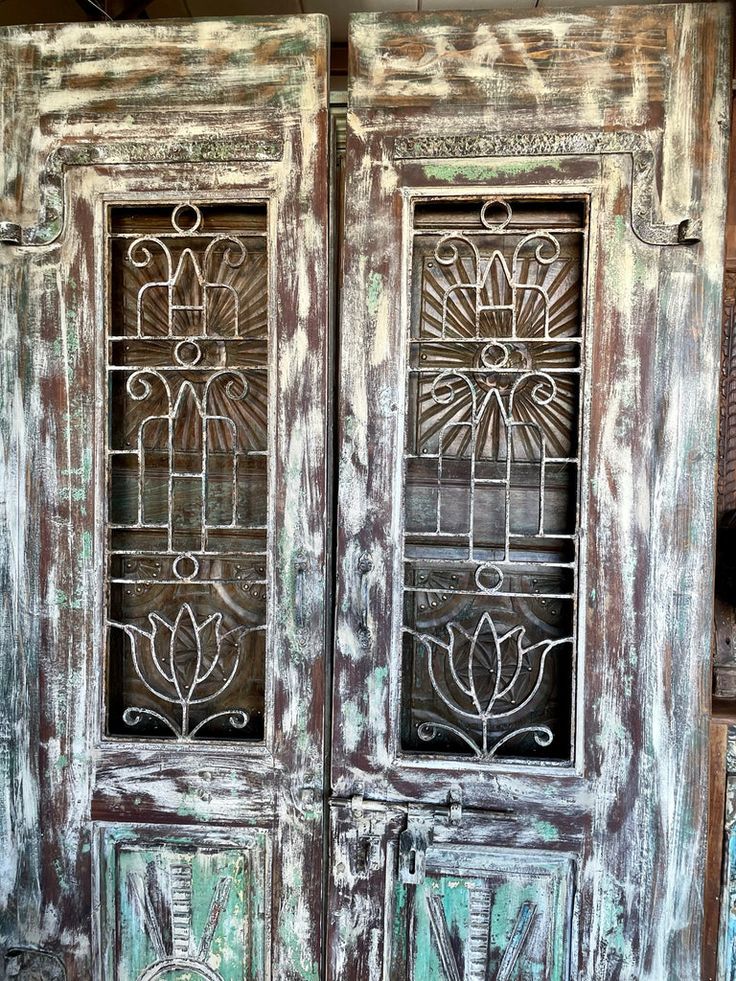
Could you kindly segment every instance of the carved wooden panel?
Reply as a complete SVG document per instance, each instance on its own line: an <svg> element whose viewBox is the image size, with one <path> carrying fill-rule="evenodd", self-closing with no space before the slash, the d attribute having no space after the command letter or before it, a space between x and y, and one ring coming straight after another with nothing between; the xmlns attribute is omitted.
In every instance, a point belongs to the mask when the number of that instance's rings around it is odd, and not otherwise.
<svg viewBox="0 0 736 981"><path fill-rule="evenodd" d="M255 828L245 834L210 831L198 841L188 828L170 829L164 833L150 828L100 829L100 867L103 883L102 929L109 936L107 960L104 965L104 978L116 981L146 981L187 975L209 981L241 981L264 976L267 969L269 856L270 848L268 834Z"/></svg>
<svg viewBox="0 0 736 981"><path fill-rule="evenodd" d="M425 880L416 887L398 882L395 897L393 932L395 939L393 976L460 981L485 981L489 977L502 981L528 976L545 981L566 981L569 977L569 943L574 885L574 863L569 857L539 852L527 854L520 850L495 850L448 844L427 849Z"/></svg>

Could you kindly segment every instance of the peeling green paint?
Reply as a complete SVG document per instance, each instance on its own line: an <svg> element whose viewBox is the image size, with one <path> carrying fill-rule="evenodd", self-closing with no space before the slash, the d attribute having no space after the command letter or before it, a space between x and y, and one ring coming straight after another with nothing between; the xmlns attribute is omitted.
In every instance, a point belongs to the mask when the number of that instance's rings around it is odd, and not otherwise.
<svg viewBox="0 0 736 981"><path fill-rule="evenodd" d="M64 590L57 588L54 594L54 604L60 609L78 610L83 608L83 601L81 597L70 598Z"/></svg>
<svg viewBox="0 0 736 981"><path fill-rule="evenodd" d="M549 822L539 819L534 819L533 826L535 833L546 842L552 842L557 840L559 836L557 828Z"/></svg>
<svg viewBox="0 0 736 981"><path fill-rule="evenodd" d="M378 311L380 300L384 286L383 275L377 272L372 272L369 277L367 291L367 306L368 312L371 317L375 317Z"/></svg>
<svg viewBox="0 0 736 981"><path fill-rule="evenodd" d="M452 183L462 180L483 183L499 179L509 175L519 175L539 171L540 167L560 171L562 167L562 160L554 158L547 158L541 159L537 157L532 159L507 161L502 164L478 164L457 162L436 164L426 164L423 168L425 174L428 179Z"/></svg>

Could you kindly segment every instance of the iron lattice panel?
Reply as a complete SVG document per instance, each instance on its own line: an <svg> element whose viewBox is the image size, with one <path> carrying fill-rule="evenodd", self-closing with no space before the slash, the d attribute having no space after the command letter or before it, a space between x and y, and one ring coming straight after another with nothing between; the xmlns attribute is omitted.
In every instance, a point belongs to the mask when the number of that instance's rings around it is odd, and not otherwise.
<svg viewBox="0 0 736 981"><path fill-rule="evenodd" d="M415 202L405 449L404 632L402 747L410 752L468 755L483 761L501 757L569 762L572 751L580 449L580 399L582 364L582 300L587 213L585 201L501 198Z"/></svg>
<svg viewBox="0 0 736 981"><path fill-rule="evenodd" d="M195 739L259 739L263 737L266 610L268 589L268 312L266 204L237 207L185 203L166 207L109 209L108 241L110 298L107 346L108 404L107 465L108 685L108 730L113 734Z"/></svg>

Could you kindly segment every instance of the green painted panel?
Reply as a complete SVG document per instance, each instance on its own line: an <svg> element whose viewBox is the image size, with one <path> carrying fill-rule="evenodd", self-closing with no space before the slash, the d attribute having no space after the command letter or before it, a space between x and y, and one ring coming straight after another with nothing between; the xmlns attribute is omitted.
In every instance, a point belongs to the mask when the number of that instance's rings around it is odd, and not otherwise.
<svg viewBox="0 0 736 981"><path fill-rule="evenodd" d="M156 836L152 839L122 831L106 831L103 844L104 884L103 960L107 969L106 978L116 981L247 981L265 976L265 878L266 834L258 830L230 842L214 834Z"/></svg>
<svg viewBox="0 0 736 981"><path fill-rule="evenodd" d="M567 981L569 974L569 939L575 865L571 857L547 853L454 846L427 850L427 878L419 885L398 883L394 906L393 948L398 962L405 963L407 976L429 981Z"/></svg>

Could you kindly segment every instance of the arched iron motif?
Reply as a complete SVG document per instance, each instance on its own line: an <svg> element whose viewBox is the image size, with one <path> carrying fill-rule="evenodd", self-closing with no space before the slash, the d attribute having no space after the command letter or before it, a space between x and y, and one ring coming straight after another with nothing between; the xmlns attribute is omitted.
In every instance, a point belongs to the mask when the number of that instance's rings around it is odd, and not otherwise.
<svg viewBox="0 0 736 981"><path fill-rule="evenodd" d="M185 202L149 209L112 208L108 216L111 291L108 336L108 573L109 577L108 728L117 734L177 738L260 738L263 722L263 673L267 588L267 419L268 343L265 203L234 208Z"/></svg>
<svg viewBox="0 0 736 981"><path fill-rule="evenodd" d="M569 761L571 751L579 451L579 417L582 335L582 276L587 220L585 201L491 198L415 202L412 322L408 358L405 519L405 600L402 744L406 751L465 755L485 762L503 756Z"/></svg>

